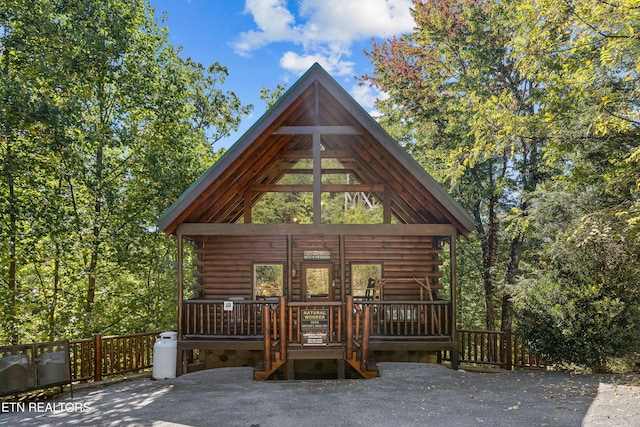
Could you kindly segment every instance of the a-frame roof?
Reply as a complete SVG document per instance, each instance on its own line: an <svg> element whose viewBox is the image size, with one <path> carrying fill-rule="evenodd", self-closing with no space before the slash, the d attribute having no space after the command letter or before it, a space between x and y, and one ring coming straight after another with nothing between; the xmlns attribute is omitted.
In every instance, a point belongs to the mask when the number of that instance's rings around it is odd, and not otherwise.
<svg viewBox="0 0 640 427"><path fill-rule="evenodd" d="M414 224L452 224L460 234L467 235L473 228L473 221L463 209L380 126L320 65L314 64L248 131L167 210L159 220L159 227L167 233L174 233L180 223L236 223L243 218L247 203L252 204L266 191L271 191L284 174L291 172L293 165L302 159L335 158L359 183L349 189L370 192L387 205L390 213L399 223ZM322 186L321 191L348 191L338 186ZM318 182L318 165L314 171L310 171ZM320 188L321 184L313 188L314 194Z"/></svg>

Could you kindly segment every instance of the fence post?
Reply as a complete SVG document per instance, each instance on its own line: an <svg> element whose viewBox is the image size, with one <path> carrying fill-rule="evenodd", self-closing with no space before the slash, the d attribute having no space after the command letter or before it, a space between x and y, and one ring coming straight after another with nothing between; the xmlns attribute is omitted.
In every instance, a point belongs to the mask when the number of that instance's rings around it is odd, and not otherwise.
<svg viewBox="0 0 640 427"><path fill-rule="evenodd" d="M505 359L506 357L505 366L505 370L512 370L513 366L513 341L512 343L513 338L511 329L510 328L505 331L504 337L506 348L506 352Z"/></svg>
<svg viewBox="0 0 640 427"><path fill-rule="evenodd" d="M94 335L93 345L94 347L94 381L101 381L102 379L102 335L98 333Z"/></svg>
<svg viewBox="0 0 640 427"><path fill-rule="evenodd" d="M512 318L513 306L510 293L506 293L503 297L502 306L502 324L501 329L505 332L506 350L506 361L505 366L506 370L511 370L513 365L512 350Z"/></svg>

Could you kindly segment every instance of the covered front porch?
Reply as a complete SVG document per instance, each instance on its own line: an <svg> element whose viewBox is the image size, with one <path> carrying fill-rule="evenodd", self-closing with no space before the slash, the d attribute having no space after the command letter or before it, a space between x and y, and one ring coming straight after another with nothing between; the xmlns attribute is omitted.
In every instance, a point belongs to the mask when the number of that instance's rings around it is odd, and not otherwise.
<svg viewBox="0 0 640 427"><path fill-rule="evenodd" d="M365 225L319 224L282 224L277 226L278 235L273 235L274 226L266 224L180 224L177 228L179 277L178 374L189 372L192 350L198 350L206 354L232 352L254 354L253 360L241 360L236 363L256 366L256 379L267 379L278 370L281 377L294 378L295 360L334 360L340 378L349 366L364 378L377 375L373 354L393 353L450 354L452 368L456 368L458 351L455 325L457 228L447 224L383 224ZM276 273L273 287L262 287L259 267L272 267ZM304 320L312 315L319 316L314 327ZM193 276L193 286L185 287L187 274ZM229 366L211 362L208 367Z"/></svg>
<svg viewBox="0 0 640 427"><path fill-rule="evenodd" d="M267 379L279 369L289 380L294 378L294 361L300 359L337 360L338 378L344 378L345 363L365 379L377 376L377 367L370 355L375 350L450 351L452 368L457 368L458 347L453 326L454 318L451 301L398 301L358 300L348 295L344 303L335 301L315 302L288 302L285 297L268 300L185 300L182 304L181 337L178 344L179 356L179 371L184 374L188 368L186 352L193 349L214 350L239 349L264 351L264 360L255 368L254 378L260 380Z"/></svg>

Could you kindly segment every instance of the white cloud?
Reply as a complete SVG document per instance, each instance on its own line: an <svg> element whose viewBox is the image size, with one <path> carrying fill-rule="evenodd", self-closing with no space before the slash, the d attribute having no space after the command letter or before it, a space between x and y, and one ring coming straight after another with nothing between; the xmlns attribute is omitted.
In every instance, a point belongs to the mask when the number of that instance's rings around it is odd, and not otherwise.
<svg viewBox="0 0 640 427"><path fill-rule="evenodd" d="M381 92L376 89L371 87L368 85L355 85L351 87L350 93L354 100L365 109L370 111L369 112L372 116L379 115L379 113L375 108L375 103L377 99L384 100L388 98L388 94Z"/></svg>
<svg viewBox="0 0 640 427"><path fill-rule="evenodd" d="M411 0L405 0L312 0L302 0L300 7L300 15L308 18L304 27L304 32L306 36L314 40L329 42L340 42L348 45L355 40L373 37L384 37L409 31L413 28L414 22L410 14Z"/></svg>
<svg viewBox="0 0 640 427"><path fill-rule="evenodd" d="M257 29L242 32L234 44L236 52L241 55L249 55L251 51L275 42L287 42L302 46L302 52L298 53L290 51L285 53L279 61L284 69L299 74L315 62L319 62L330 74L345 75L353 72L354 63L343 59L351 55L350 47L354 42L376 37L386 37L411 31L414 23L410 14L411 0L300 0L297 12L287 9L287 0L246 0L245 12L253 16Z"/></svg>
<svg viewBox="0 0 640 427"><path fill-rule="evenodd" d="M329 73L333 75L352 75L354 72L354 63L349 61L343 60L341 54L329 51L325 53L321 52L317 52L313 54L306 54L300 55L292 51L288 51L281 56L280 63L281 67L296 74L301 74L307 70L310 66L317 62Z"/></svg>
<svg viewBox="0 0 640 427"><path fill-rule="evenodd" d="M299 31L295 26L295 18L286 7L286 1L282 0L246 0L244 12L252 15L259 30L251 30L241 33L238 39L234 44L237 53L244 55L248 54L251 50L265 46L273 42L295 40L299 38Z"/></svg>

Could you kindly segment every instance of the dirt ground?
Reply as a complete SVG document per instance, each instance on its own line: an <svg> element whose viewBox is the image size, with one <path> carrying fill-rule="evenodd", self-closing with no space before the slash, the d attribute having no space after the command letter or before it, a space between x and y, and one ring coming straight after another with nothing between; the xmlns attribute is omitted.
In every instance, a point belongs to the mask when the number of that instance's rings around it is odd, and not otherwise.
<svg viewBox="0 0 640 427"><path fill-rule="evenodd" d="M518 371L494 373L455 371L439 365L412 363L380 363L380 378L367 380L252 381L252 368L225 368L196 372L173 379L158 381L142 379L102 387L76 390L72 399L68 392L61 398L51 401L55 406L43 406L2 408L0 426L26 425L31 426L228 426L381 426L589 426L640 426L640 376L584 375L539 371Z"/></svg>

